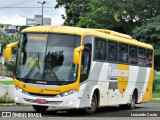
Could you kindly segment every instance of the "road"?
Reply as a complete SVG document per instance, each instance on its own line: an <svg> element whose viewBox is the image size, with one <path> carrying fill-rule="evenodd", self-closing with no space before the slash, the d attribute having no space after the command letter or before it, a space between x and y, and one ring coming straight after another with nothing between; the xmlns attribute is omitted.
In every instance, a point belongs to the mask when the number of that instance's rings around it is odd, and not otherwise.
<svg viewBox="0 0 160 120"><path fill-rule="evenodd" d="M49 108L45 113L42 113L42 118L57 117L63 119L65 118L63 117L67 117L67 119L65 120L71 120L70 118L76 117L77 118L81 118L82 120L87 117L88 119L89 120L90 120L90 118L98 119L99 117L106 120L106 118L109 119L111 117L115 117L115 119L119 119L121 117L134 117L132 116L136 114L147 115L144 117L148 117L147 113L148 114L151 115L155 115L157 114L160 118L160 104L158 103L146 103L142 104L138 104L134 110L123 110L122 108L116 107L108 107L98 108L98 109L95 114L91 115L87 115L81 110L73 110L68 112L66 111L54 111L53 108ZM19 113L35 113L35 112L32 107L33 106L13 106L9 107L5 106L0 106L0 112L9 111L15 111ZM149 116L152 117L153 119L153 116ZM154 118L156 118L155 116Z"/></svg>

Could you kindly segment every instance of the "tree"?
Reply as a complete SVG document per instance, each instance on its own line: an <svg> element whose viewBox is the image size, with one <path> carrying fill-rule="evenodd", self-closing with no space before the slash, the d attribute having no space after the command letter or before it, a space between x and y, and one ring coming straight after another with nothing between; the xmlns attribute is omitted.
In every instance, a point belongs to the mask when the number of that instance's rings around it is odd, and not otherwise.
<svg viewBox="0 0 160 120"><path fill-rule="evenodd" d="M81 18L83 14L83 10L84 11L86 10L86 6L89 1L90 0L56 0L57 2L57 6L56 4L55 8L60 8L62 5L65 9L66 16L64 15L62 15L62 18L65 19L64 25L70 25L74 26L78 23Z"/></svg>
<svg viewBox="0 0 160 120"><path fill-rule="evenodd" d="M138 26L138 27L142 25L145 21L146 22L153 17L154 17L160 14L160 1L158 0L135 0L137 1L131 0L88 0L84 2L85 1L77 0L57 0L57 4L56 8L61 7L59 6L64 6L66 10L66 15L65 17L63 16L65 20L65 25L71 25L72 21L74 26L82 27L99 28L111 29L116 31L125 33L130 34L133 29Z"/></svg>
<svg viewBox="0 0 160 120"><path fill-rule="evenodd" d="M0 29L1 27L0 32L0 44L2 44L2 53L3 51L3 50L6 46L7 44L12 43L19 40L20 36L20 34L13 35L9 36L7 36L3 30L4 25L2 24L0 24Z"/></svg>
<svg viewBox="0 0 160 120"><path fill-rule="evenodd" d="M23 29L30 27L31 26L27 26L23 25L25 26L20 26L18 32L19 30L19 34Z"/></svg>
<svg viewBox="0 0 160 120"><path fill-rule="evenodd" d="M149 20L141 26L136 28L132 31L132 36L142 42L145 42L150 44L154 47L155 51L154 50L155 56L155 69L160 70L160 66L159 68L160 64L159 62L160 54L160 33L159 35L160 31L160 15L158 16L153 18Z"/></svg>

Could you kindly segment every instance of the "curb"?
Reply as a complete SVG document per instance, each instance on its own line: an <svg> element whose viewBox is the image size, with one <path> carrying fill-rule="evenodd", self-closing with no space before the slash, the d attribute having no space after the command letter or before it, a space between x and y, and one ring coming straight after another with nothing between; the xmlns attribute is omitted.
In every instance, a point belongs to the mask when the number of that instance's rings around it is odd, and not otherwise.
<svg viewBox="0 0 160 120"><path fill-rule="evenodd" d="M152 98L152 100L155 100L160 101L160 98Z"/></svg>
<svg viewBox="0 0 160 120"><path fill-rule="evenodd" d="M18 105L15 103L0 103L0 107L3 106L11 107L14 106L30 106L32 105L24 104L18 104Z"/></svg>
<svg viewBox="0 0 160 120"><path fill-rule="evenodd" d="M13 106L17 106L16 103L0 103L0 106L11 106L9 107Z"/></svg>

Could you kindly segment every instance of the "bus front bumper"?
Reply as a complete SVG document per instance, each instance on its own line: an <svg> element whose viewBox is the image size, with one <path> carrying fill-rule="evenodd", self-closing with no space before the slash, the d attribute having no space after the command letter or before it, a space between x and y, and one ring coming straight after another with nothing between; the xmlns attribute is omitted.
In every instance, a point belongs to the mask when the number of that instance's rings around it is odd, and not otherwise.
<svg viewBox="0 0 160 120"><path fill-rule="evenodd" d="M27 93L29 94L23 94L25 93L18 91L14 86L14 99L15 103L26 104L34 105L47 106L51 106L56 109L64 109L62 108L71 109L80 107L78 105L80 104L77 104L81 101L79 100L78 99L78 92L76 92L67 96L61 97L44 96L29 95L31 94ZM47 102L43 103L37 102L37 100L44 100Z"/></svg>

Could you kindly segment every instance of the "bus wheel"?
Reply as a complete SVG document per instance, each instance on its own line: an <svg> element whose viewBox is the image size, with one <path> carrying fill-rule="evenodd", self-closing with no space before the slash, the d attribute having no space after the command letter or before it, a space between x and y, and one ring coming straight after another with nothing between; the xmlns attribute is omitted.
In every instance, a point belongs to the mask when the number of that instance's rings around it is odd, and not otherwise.
<svg viewBox="0 0 160 120"><path fill-rule="evenodd" d="M40 112L45 112L47 110L48 106L42 106L36 105L32 105L33 109L36 111L42 113Z"/></svg>
<svg viewBox="0 0 160 120"><path fill-rule="evenodd" d="M129 103L128 108L129 110L133 110L135 107L136 98L135 95L135 91L132 96L131 103Z"/></svg>
<svg viewBox="0 0 160 120"><path fill-rule="evenodd" d="M91 104L91 106L87 108L85 108L85 113L88 114L92 114L96 111L98 102L97 97L98 96L94 93L92 97Z"/></svg>

